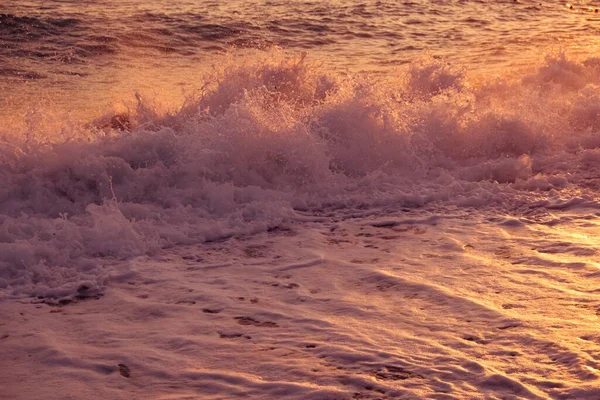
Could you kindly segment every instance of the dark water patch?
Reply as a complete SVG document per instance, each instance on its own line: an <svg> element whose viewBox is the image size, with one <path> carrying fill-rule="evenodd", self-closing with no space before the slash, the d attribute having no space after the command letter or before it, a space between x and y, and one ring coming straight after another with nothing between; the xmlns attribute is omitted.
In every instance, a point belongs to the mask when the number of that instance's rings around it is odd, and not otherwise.
<svg viewBox="0 0 600 400"><path fill-rule="evenodd" d="M21 69L13 68L5 67L7 68L0 68L0 77L17 78L23 80L35 80L47 78L45 75L31 71Z"/></svg>
<svg viewBox="0 0 600 400"><path fill-rule="evenodd" d="M5 56L9 57L18 58L24 58L43 59L48 58L54 55L57 51L49 50L44 50L39 48L37 49L11 49L5 52Z"/></svg>
<svg viewBox="0 0 600 400"><path fill-rule="evenodd" d="M65 64L70 64L77 65L86 63L84 59L76 55L73 51L70 50L66 52L62 52L62 54L54 54L48 58L48 59L58 63Z"/></svg>
<svg viewBox="0 0 600 400"><path fill-rule="evenodd" d="M203 50L211 52L222 52L226 51L226 47L212 44L214 45L207 45L202 47Z"/></svg>
<svg viewBox="0 0 600 400"><path fill-rule="evenodd" d="M188 19L189 17L188 15L184 15L180 17L178 16L161 13L146 12L144 13L132 16L131 19L134 21L145 23L179 23Z"/></svg>
<svg viewBox="0 0 600 400"><path fill-rule="evenodd" d="M361 4L359 4L354 6L354 8L350 11L352 15L360 16L369 18L377 16L377 12L369 10L369 5L365 3Z"/></svg>
<svg viewBox="0 0 600 400"><path fill-rule="evenodd" d="M118 50L118 47L112 44L96 43L82 43L77 46L74 51L75 55L83 57L90 57L116 54Z"/></svg>
<svg viewBox="0 0 600 400"><path fill-rule="evenodd" d="M192 25L187 25L180 28L181 30L191 34L198 35L200 39L207 40L220 40L229 38L240 35L245 33L245 29L240 27L230 26L215 24L196 24Z"/></svg>
<svg viewBox="0 0 600 400"><path fill-rule="evenodd" d="M194 53L174 47L166 45L156 44L157 45L149 44L141 44L135 47L152 50L165 54L174 54L187 55L191 55Z"/></svg>
<svg viewBox="0 0 600 400"><path fill-rule="evenodd" d="M332 32L332 27L324 24L320 24L312 22L305 21L299 22L290 22L288 26L292 28L297 29L303 32L312 32L319 33Z"/></svg>
<svg viewBox="0 0 600 400"><path fill-rule="evenodd" d="M463 18L462 22L473 25L489 25L490 23L490 21L480 19L472 17L469 17L464 19Z"/></svg>
<svg viewBox="0 0 600 400"><path fill-rule="evenodd" d="M104 35L94 35L89 37L89 40L98 43L116 43L120 40L117 37Z"/></svg>
<svg viewBox="0 0 600 400"><path fill-rule="evenodd" d="M172 32L170 36L167 36L150 31L145 32L129 32L121 37L119 44L130 48L151 50L153 55L156 51L165 54L174 54L186 56L195 55L197 48L197 44L184 35Z"/></svg>
<svg viewBox="0 0 600 400"><path fill-rule="evenodd" d="M63 28L68 27L76 26L80 24L80 21L74 18L67 18L65 19L52 19L48 21L51 24L55 26Z"/></svg>
<svg viewBox="0 0 600 400"><path fill-rule="evenodd" d="M176 34L171 30L172 29L159 27L160 28L153 28L149 29L150 32L157 35L168 36L172 36Z"/></svg>
<svg viewBox="0 0 600 400"><path fill-rule="evenodd" d="M78 43L87 38L88 27L82 25L81 20L74 18L48 18L24 16L17 16L13 14L0 14L0 57L9 62L8 67L2 71L2 75L30 80L42 79L48 76L49 72L46 68L55 63L61 63L76 64L81 62L77 53ZM24 70L21 66L23 60L29 59L40 66L34 71ZM11 64L12 60L17 60L17 64ZM41 60L46 64L38 64Z"/></svg>
<svg viewBox="0 0 600 400"><path fill-rule="evenodd" d="M378 37L389 38L398 40L403 38L403 36L401 33L393 31L382 31L377 34Z"/></svg>
<svg viewBox="0 0 600 400"><path fill-rule="evenodd" d="M271 32L278 34L287 35L291 35L297 34L301 33L297 30L286 26L282 26L279 21L270 21L267 26L266 29Z"/></svg>
<svg viewBox="0 0 600 400"><path fill-rule="evenodd" d="M11 14L0 14L0 35L2 41L7 40L30 41L35 40L49 36L54 36L63 34L73 28L79 29L80 21L74 18L58 19L45 19L23 16L18 16Z"/></svg>
<svg viewBox="0 0 600 400"><path fill-rule="evenodd" d="M56 70L52 72L54 73L54 74L66 76L81 77L85 77L90 75L91 74L76 71Z"/></svg>

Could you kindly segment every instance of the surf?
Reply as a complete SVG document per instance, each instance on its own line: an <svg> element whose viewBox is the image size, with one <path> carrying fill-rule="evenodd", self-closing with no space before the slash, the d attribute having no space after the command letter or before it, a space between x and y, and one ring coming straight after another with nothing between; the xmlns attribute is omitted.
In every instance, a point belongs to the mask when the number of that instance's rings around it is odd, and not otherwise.
<svg viewBox="0 0 600 400"><path fill-rule="evenodd" d="M58 298L76 293L82 283L94 290L103 290L111 263L179 246L268 231L309 216L350 214L380 207L393 209L421 207L434 204L482 208L497 207L507 212L532 203L548 206L576 198L591 204L596 195L593 174L599 163L600 61L594 57L576 61L563 54L552 56L526 74L482 75L427 56L386 76L340 73L311 59L310 55L270 51L230 57L227 64L198 80L198 89L174 110L156 106L157 99L139 96L125 112L109 112L86 124L53 121L41 111L20 129L3 126L0 159L4 185L0 197L0 285L5 296L29 295Z"/></svg>

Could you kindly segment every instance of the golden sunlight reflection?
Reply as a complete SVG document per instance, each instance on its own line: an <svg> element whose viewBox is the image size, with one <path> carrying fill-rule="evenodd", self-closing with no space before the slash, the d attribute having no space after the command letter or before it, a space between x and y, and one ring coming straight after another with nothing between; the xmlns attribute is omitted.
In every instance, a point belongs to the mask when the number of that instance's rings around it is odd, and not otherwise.
<svg viewBox="0 0 600 400"><path fill-rule="evenodd" d="M0 6L0 400L139 399L373 400L414 399L458 400L467 399L600 400L600 2L593 0L408 0L289 0L101 0L12 0Z"/></svg>

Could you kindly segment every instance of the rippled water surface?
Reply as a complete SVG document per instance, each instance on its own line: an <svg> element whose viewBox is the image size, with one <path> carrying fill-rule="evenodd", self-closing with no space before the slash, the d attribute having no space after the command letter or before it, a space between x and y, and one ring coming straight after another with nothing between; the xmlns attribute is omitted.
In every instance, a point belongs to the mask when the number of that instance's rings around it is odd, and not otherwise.
<svg viewBox="0 0 600 400"><path fill-rule="evenodd" d="M88 1L63 0L59 1L11 1L0 7L0 87L4 93L4 106L30 105L33 100L47 99L54 104L67 104L74 110L94 108L130 97L134 91L152 90L162 92L165 99L179 97L181 89L195 88L194 75L219 62L219 55L227 52L276 46L295 52L306 51L311 57L345 70L389 71L420 56L424 53L476 69L522 65L549 52L564 50L572 54L593 52L597 47L600 16L596 11L600 1L577 2L514 0L476 1L463 0L365 1L196 1Z"/></svg>

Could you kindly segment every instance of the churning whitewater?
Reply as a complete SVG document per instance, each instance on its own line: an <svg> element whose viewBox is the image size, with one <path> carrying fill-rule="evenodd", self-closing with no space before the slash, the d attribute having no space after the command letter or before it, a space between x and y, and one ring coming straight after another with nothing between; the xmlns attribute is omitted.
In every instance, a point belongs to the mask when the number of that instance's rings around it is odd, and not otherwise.
<svg viewBox="0 0 600 400"><path fill-rule="evenodd" d="M0 289L3 296L35 296L57 300L87 293L102 293L108 282L112 264L138 256L156 254L163 249L245 236L280 229L291 223L364 215L376 209L403 210L431 205L483 210L501 215L521 214L526 209L542 212L558 208L597 207L600 111L600 58L572 59L563 54L552 56L533 69L486 76L426 56L385 76L342 73L312 61L309 55L292 56L274 50L234 56L218 70L199 79L199 90L173 111L159 107L160 99L138 97L138 103L125 112L107 115L87 124L70 123L68 119L54 120L42 110L30 113L26 127L2 126L0 169L3 183L0 195Z"/></svg>

